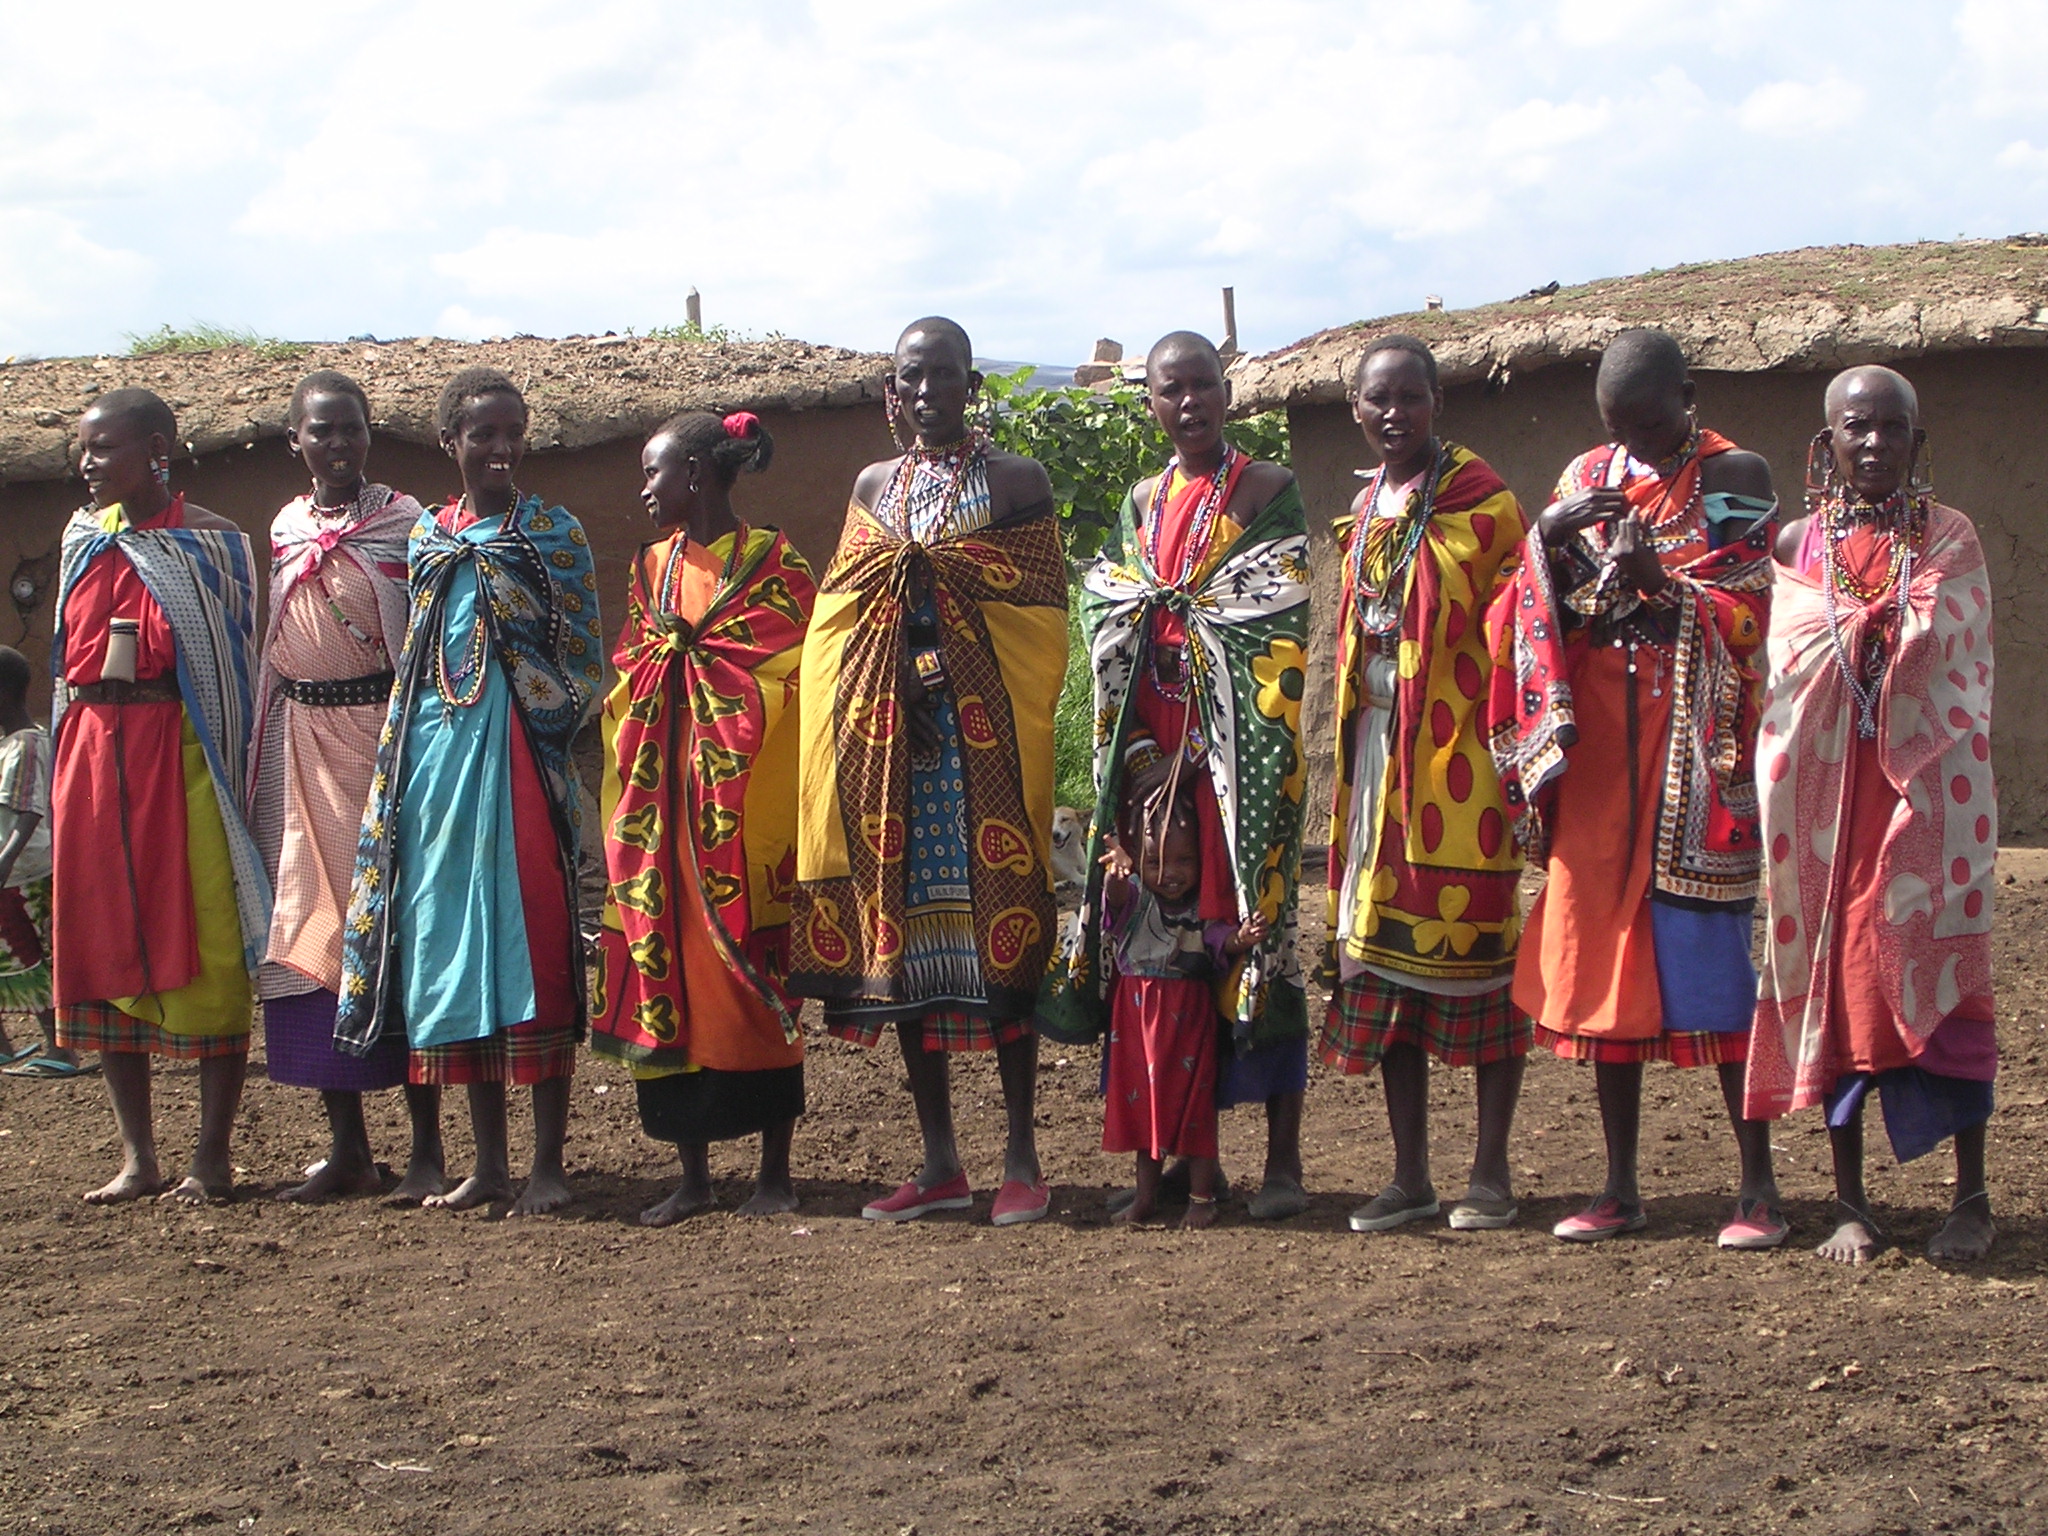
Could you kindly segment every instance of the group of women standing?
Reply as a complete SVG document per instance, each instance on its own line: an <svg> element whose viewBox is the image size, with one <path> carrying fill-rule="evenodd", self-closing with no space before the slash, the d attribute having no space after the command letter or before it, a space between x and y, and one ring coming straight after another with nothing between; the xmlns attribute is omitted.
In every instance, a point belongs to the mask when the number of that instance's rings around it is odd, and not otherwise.
<svg viewBox="0 0 2048 1536"><path fill-rule="evenodd" d="M1220 1108L1263 1105L1268 1158L1249 1213L1269 1220L1304 1210L1299 1137L1311 1032L1294 912L1304 810L1309 538L1293 476L1230 446L1222 360L1201 336L1173 333L1147 359L1149 405L1176 454L1132 493L1081 587L1095 698L1097 793L1082 906L1063 924L1051 899L1052 721L1066 659L1067 567L1045 470L994 448L969 420L979 382L965 332L935 317L905 330L888 384L900 455L864 470L822 579L780 534L737 517L731 487L774 451L753 415L675 417L646 444L644 500L659 536L635 558L603 721L606 895L596 988L587 994L576 898L580 830L571 741L600 703L605 635L587 537L572 515L515 489L528 416L512 380L479 368L449 382L438 421L464 493L435 511L368 479L369 402L342 374L311 374L293 397L289 430L313 488L277 515L269 624L258 652L246 539L169 491L170 411L142 390L102 396L80 427L93 504L67 532L52 802L58 1043L102 1051L127 1157L101 1202L162 1189L149 1118L149 1054L200 1057L203 1127L185 1198L225 1196L254 979L273 1079L322 1091L334 1142L299 1199L379 1188L359 1096L404 1083L414 1127L403 1197L536 1213L570 1199L561 1157L579 1039L629 1066L647 1133L680 1147L682 1184L642 1219L664 1225L710 1203L707 1142L761 1135L754 1214L791 1208L790 1140L804 1102L799 1000L819 998L830 1033L869 1045L894 1026L923 1136L923 1167L862 1214L894 1222L975 1203L954 1139L947 1054L996 1050L1010 1129L993 1222L1032 1222L1051 1206L1033 1135L1037 1035L1104 1042L1104 1150L1135 1153L1137 1178L1111 1205L1128 1222L1180 1201L1200 1228L1228 1191L1216 1154ZM1381 1070L1395 1148L1393 1179L1350 1222L1371 1232L1438 1215L1426 1125L1428 1059L1478 1070L1478 1148L1452 1226L1497 1229L1518 1219L1507 1147L1529 1050L1593 1063L1608 1161L1606 1189L1555 1235L1595 1242L1646 1224L1634 1168L1643 1063L1714 1067L1736 1132L1742 1180L1723 1246L1776 1247L1789 1231L1772 1177L1767 1118L1824 1103L1835 1144L1840 1223L1822 1251L1856 1260L1883 1239L1862 1188L1861 1103L1875 1087L1901 1158L1955 1137L1958 1199L1933 1251L1969 1258L1992 1240L1982 1161L1991 1079L1990 595L1971 525L1930 496L1912 387L1889 369L1852 369L1831 386L1808 474L1808 516L1781 527L1769 465L1698 424L1682 353L1647 329L1617 336L1596 383L1611 443L1575 458L1534 520L1481 458L1441 437L1435 358L1411 336L1379 337L1359 359L1352 407L1377 464L1337 531L1343 556L1322 1059L1338 1071ZM439 1089L467 1087L478 1163L452 1188L440 1154ZM534 1165L514 1192L506 1085L532 1089ZM1768 869L1762 1003L1749 953L1762 870ZM1516 893L1526 857L1548 876L1525 918Z"/></svg>

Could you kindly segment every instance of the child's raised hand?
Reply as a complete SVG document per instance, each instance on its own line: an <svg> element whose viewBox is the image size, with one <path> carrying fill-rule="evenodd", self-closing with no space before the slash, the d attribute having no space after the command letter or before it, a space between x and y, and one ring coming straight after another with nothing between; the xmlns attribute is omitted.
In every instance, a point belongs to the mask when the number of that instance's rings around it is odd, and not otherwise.
<svg viewBox="0 0 2048 1536"><path fill-rule="evenodd" d="M1270 930L1268 919L1263 912L1255 912L1236 932L1226 946L1227 952L1234 956L1240 956L1248 952L1262 942Z"/></svg>
<svg viewBox="0 0 2048 1536"><path fill-rule="evenodd" d="M1123 847L1119 839L1112 835L1105 838L1105 850L1099 861L1110 879L1129 879L1133 873L1134 865L1128 853Z"/></svg>

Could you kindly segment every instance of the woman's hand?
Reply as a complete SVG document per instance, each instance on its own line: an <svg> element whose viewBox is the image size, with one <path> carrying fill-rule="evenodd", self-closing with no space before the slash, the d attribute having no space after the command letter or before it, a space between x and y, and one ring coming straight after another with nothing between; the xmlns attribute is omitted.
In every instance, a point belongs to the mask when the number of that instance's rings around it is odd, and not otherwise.
<svg viewBox="0 0 2048 1536"><path fill-rule="evenodd" d="M1662 591L1669 583L1669 578L1638 517L1632 512L1615 524L1608 548L1609 557L1622 576L1644 597L1650 597Z"/></svg>
<svg viewBox="0 0 2048 1536"><path fill-rule="evenodd" d="M1625 495L1620 489L1602 487L1581 491L1545 508L1537 520L1539 533L1547 542L1600 522L1609 521L1627 514L1629 505Z"/></svg>

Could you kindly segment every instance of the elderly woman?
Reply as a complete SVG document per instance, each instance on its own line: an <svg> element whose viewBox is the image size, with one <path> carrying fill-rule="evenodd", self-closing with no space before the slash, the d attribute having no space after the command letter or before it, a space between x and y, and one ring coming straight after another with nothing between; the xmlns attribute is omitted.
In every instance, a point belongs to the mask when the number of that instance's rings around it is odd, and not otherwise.
<svg viewBox="0 0 2048 1536"><path fill-rule="evenodd" d="M1836 376L1825 397L1828 424L1810 454L1808 512L1780 533L1767 700L1758 767L1770 913L1762 985L1750 1053L1748 1113L1773 1118L1802 1107L1824 1104L1830 1129L1840 1224L1818 1252L1843 1263L1866 1260L1884 1240L1863 1185L1862 1108L1874 1086L1895 1156L1904 1163L1954 1137L1955 1202L1927 1249L1933 1259L1981 1259L1994 1240L1984 1158L1996 1063L1990 944L1998 814L1989 749L1993 679L1990 587L1974 526L1916 477L1926 439L1913 386L1889 368L1859 367Z"/></svg>

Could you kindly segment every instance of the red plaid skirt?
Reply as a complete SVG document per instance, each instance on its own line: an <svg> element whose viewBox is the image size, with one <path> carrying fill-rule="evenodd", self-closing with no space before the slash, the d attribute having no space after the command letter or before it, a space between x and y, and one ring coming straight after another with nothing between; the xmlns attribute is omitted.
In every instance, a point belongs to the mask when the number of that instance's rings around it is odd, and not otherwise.
<svg viewBox="0 0 2048 1536"><path fill-rule="evenodd" d="M1750 1039L1748 1031L1666 1031L1654 1037L1632 1040L1617 1040L1601 1037L1561 1034L1539 1024L1535 1026L1536 1042L1564 1060L1612 1064L1621 1064L1662 1061L1684 1068L1747 1062Z"/></svg>
<svg viewBox="0 0 2048 1536"><path fill-rule="evenodd" d="M524 1086L573 1075L578 1053L579 1037L573 1025L552 1026L529 1023L498 1031L487 1037L411 1051L408 1064L408 1080L416 1085L463 1086L483 1081Z"/></svg>
<svg viewBox="0 0 2048 1536"><path fill-rule="evenodd" d="M1509 986L1474 996L1446 996L1396 984L1367 971L1341 983L1331 995L1321 1042L1322 1061L1350 1075L1371 1072L1391 1045L1414 1045L1449 1066L1475 1066L1526 1055L1531 1048L1532 1022L1512 1001Z"/></svg>
<svg viewBox="0 0 2048 1536"><path fill-rule="evenodd" d="M934 1010L910 1020L888 1020L861 1013L834 1017L828 1006L827 1031L831 1036L872 1049L899 1022L920 1024L922 1031L922 1049L928 1052L966 1052L990 1050L1028 1037L1033 1032L1029 1018L994 1019L958 1010Z"/></svg>
<svg viewBox="0 0 2048 1536"><path fill-rule="evenodd" d="M156 1023L124 1013L109 1002L100 1001L55 1008L56 1044L61 1048L102 1052L147 1054L182 1060L202 1060L248 1053L250 1042L250 1031L219 1035L192 1035L169 1032Z"/></svg>

